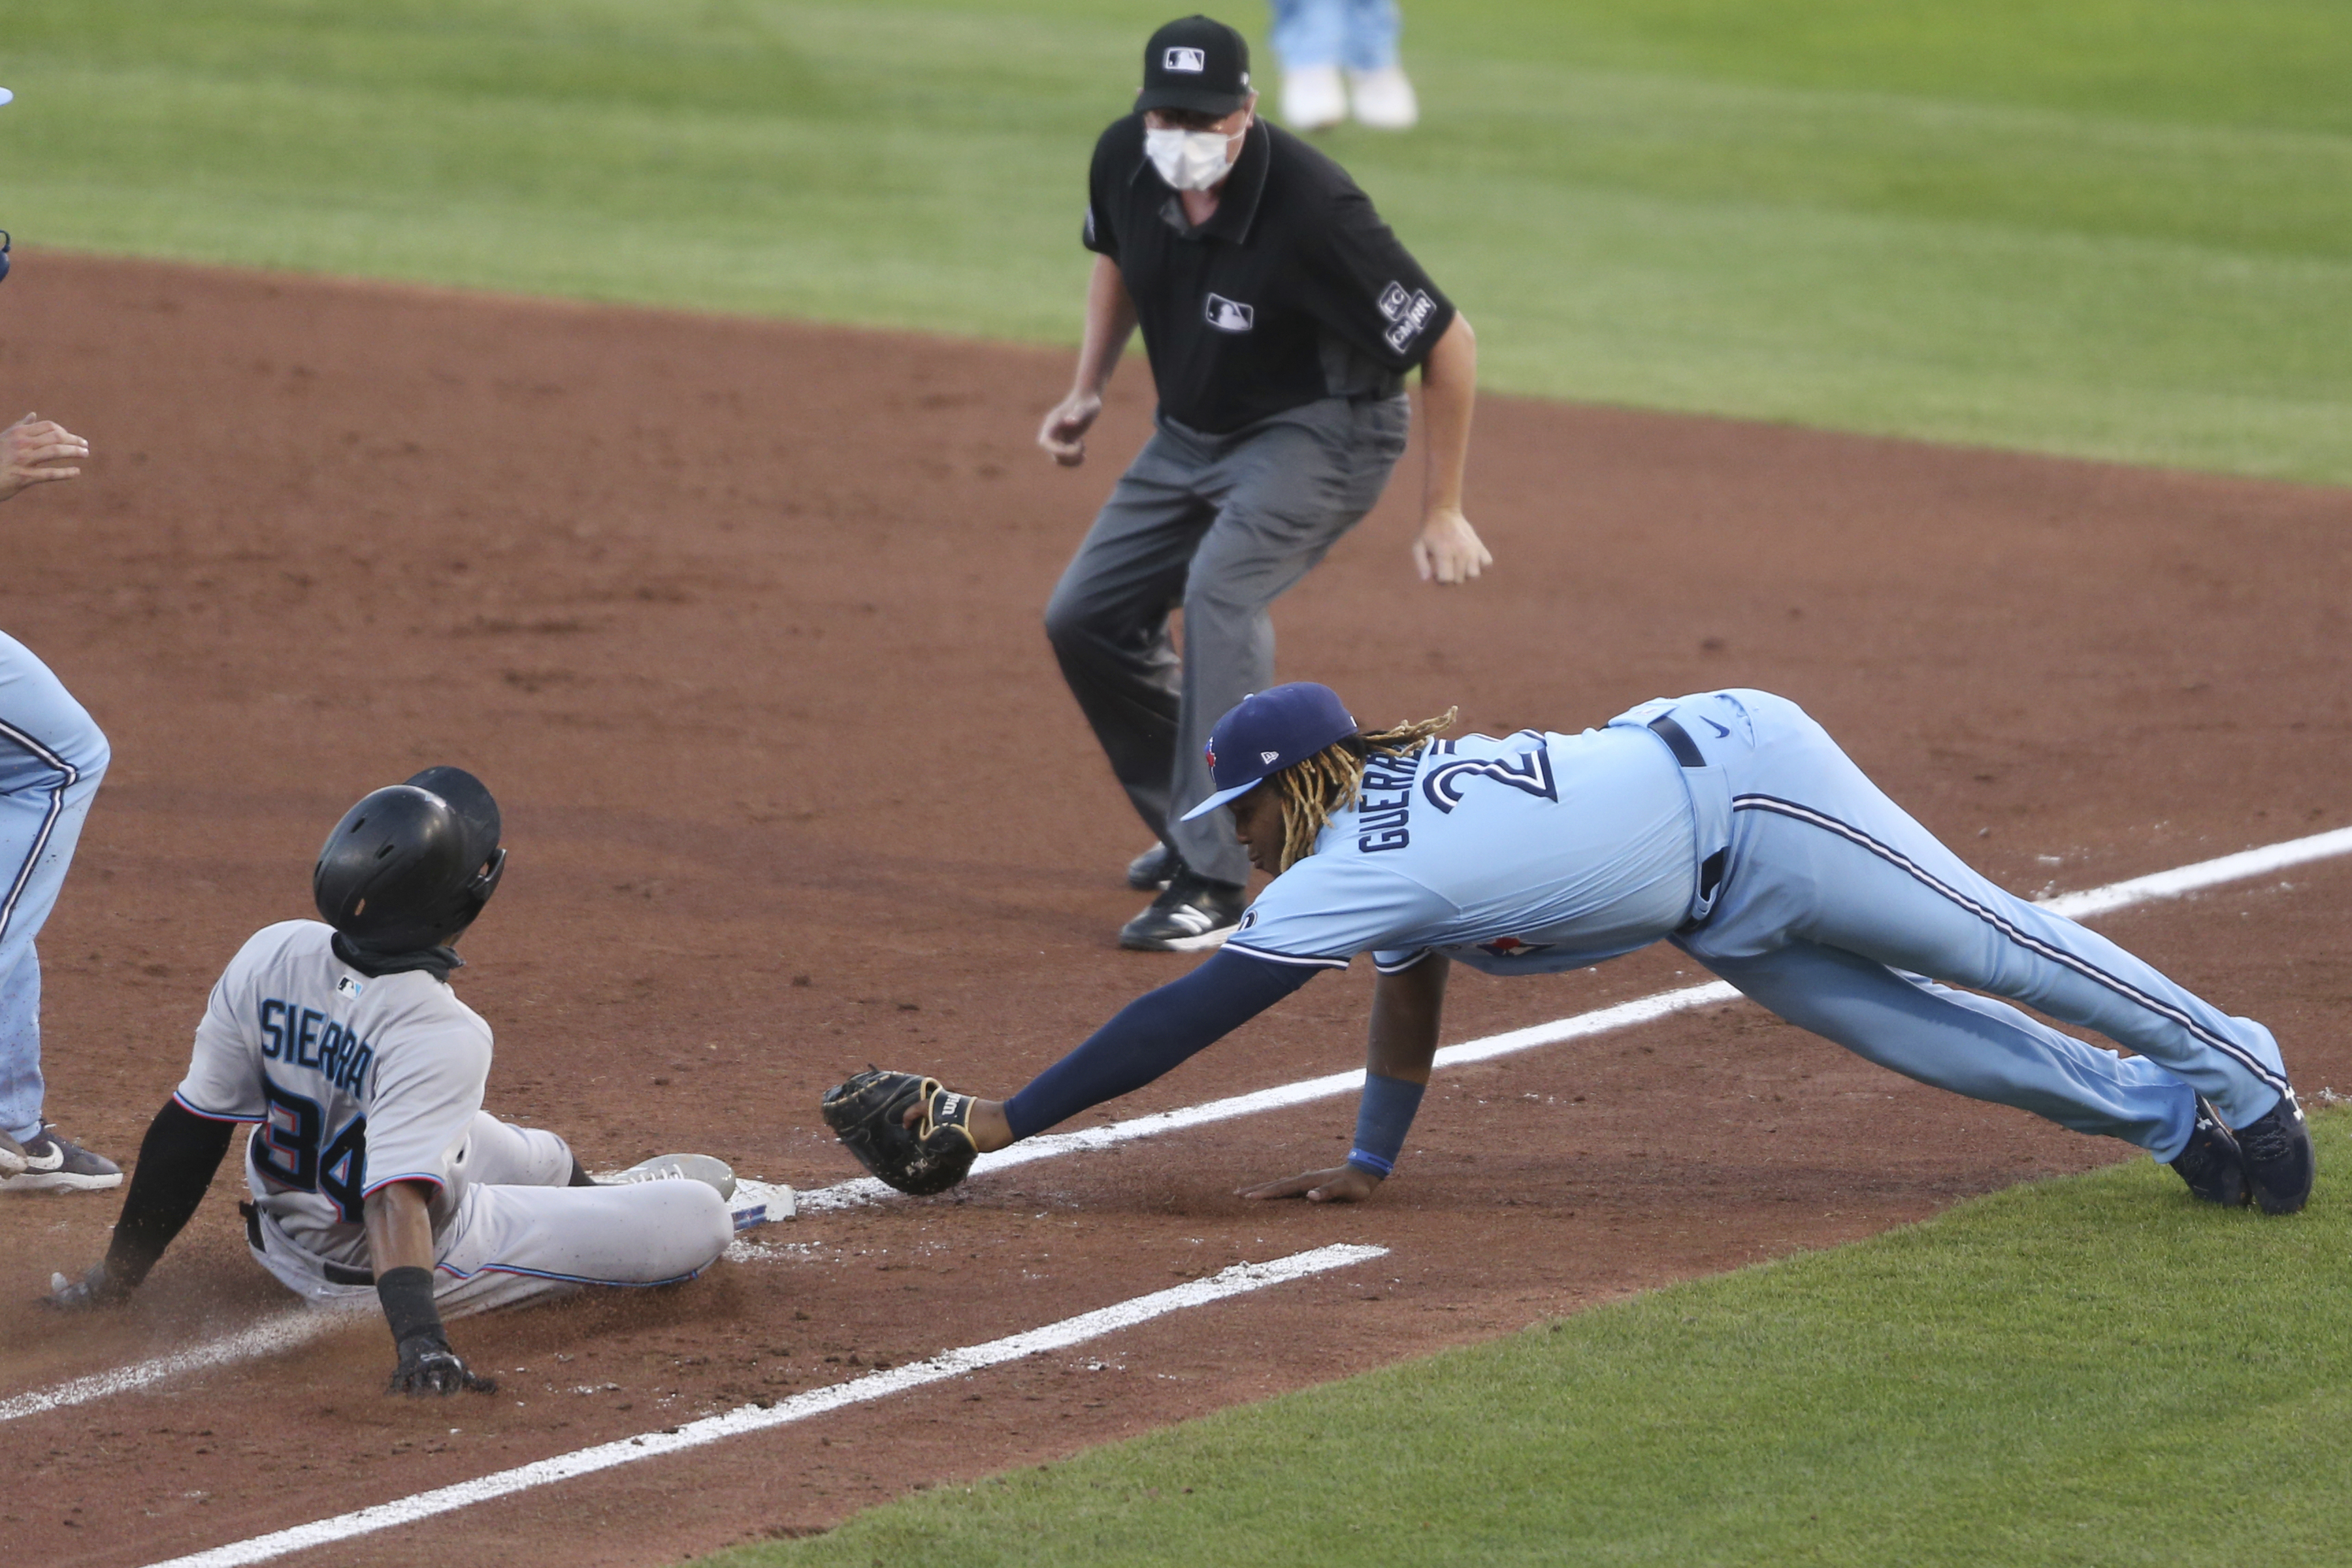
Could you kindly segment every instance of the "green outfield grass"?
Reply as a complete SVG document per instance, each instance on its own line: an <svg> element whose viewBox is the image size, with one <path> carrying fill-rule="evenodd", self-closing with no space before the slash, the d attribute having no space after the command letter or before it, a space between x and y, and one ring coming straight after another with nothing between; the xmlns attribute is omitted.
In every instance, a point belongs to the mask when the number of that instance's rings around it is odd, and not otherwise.
<svg viewBox="0 0 2352 1568"><path fill-rule="evenodd" d="M1487 384L1506 390L2352 483L2352 34L2340 0L1409 0L1409 57L1425 98L1425 127L1403 138L1347 130L1327 140L1479 325ZM1075 245L1087 146L1129 94L1141 36L1175 6L1129 0L873 0L829 5L764 0L23 0L9 7L0 62L20 101L0 112L0 215L30 266L52 245L1064 342L1074 338L1085 259ZM1228 16L1262 36L1261 0L1239 0Z"/></svg>
<svg viewBox="0 0 2352 1568"><path fill-rule="evenodd" d="M701 1568L887 1563L1257 1565L1531 1564L2179 1565L2342 1562L2352 1448L2352 1300L2342 1287L2352 1225L2341 1169L2352 1154L2352 1116L2319 1117L2322 1182L2309 1212L2286 1220L2197 1206L2173 1174L2147 1162L2013 1189L1873 1240L1675 1287L1478 1346L1194 1421L1052 1466L917 1495L858 1516L827 1535L727 1552ZM1202 1310L1245 1317L1247 1300Z"/></svg>

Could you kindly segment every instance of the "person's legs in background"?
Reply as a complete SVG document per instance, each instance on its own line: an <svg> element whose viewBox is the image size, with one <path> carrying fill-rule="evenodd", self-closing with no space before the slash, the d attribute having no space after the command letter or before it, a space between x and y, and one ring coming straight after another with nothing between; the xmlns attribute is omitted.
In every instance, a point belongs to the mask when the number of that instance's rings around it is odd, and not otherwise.
<svg viewBox="0 0 2352 1568"><path fill-rule="evenodd" d="M0 1130L23 1149L25 1170L0 1181L0 1190L98 1190L121 1184L120 1166L65 1139L43 1120L45 1081L41 1068L39 962L35 943L62 887L85 818L110 758L106 740L90 717L40 660L16 640L0 633Z"/></svg>

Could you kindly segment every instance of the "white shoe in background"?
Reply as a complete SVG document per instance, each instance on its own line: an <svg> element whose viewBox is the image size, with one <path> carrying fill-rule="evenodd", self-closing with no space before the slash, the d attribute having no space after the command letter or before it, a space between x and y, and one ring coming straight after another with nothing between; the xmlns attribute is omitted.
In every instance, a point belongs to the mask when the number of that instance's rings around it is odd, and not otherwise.
<svg viewBox="0 0 2352 1568"><path fill-rule="evenodd" d="M1400 65L1349 74L1355 118L1365 127L1388 130L1407 130L1416 125L1418 119L1417 97L1409 78Z"/></svg>
<svg viewBox="0 0 2352 1568"><path fill-rule="evenodd" d="M1282 121L1288 129L1300 132L1320 131L1338 124L1347 117L1348 102L1341 72L1335 65L1316 65L1286 69L1282 80Z"/></svg>

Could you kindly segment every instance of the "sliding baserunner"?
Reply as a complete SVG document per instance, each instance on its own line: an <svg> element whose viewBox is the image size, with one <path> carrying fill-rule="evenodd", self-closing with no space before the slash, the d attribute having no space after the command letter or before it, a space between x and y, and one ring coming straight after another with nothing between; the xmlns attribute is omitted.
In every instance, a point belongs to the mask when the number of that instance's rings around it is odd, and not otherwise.
<svg viewBox="0 0 2352 1568"><path fill-rule="evenodd" d="M826 1118L871 1170L909 1191L939 1191L961 1179L973 1159L1150 1082L1327 970L1370 952L1379 971L1355 1145L1346 1164L1252 1188L1247 1195L1349 1202L1368 1197L1392 1170L1429 1078L1451 963L1500 974L1551 973L1589 965L1666 940L1780 1016L1917 1080L2141 1146L2179 1172L2199 1199L2284 1215L2304 1206L2314 1177L2312 1144L2271 1033L2254 1020L2225 1015L2103 936L1994 887L1893 804L1793 701L1746 689L1643 703L1596 731L1437 740L1454 717L1364 733L1329 689L1302 682L1252 695L1218 722L1208 752L1216 790L1198 810L1229 805L1254 864L1276 874L1221 952L1185 977L1144 995L1006 1101L980 1100L906 1074L861 1073L826 1096ZM2128 1046L2130 1058L2076 1040L2005 1004L1951 985L2021 1002Z"/></svg>
<svg viewBox="0 0 2352 1568"><path fill-rule="evenodd" d="M462 962L452 948L496 891L507 860L497 803L480 781L460 768L435 767L362 798L331 833L313 870L313 899L326 923L289 920L249 938L216 984L197 1028L188 1074L149 1126L108 1255L79 1280L52 1279L52 1305L75 1310L126 1300L195 1212L238 1124L257 1124L246 1142L246 1237L255 1258L289 1289L315 1304L379 1300L395 1344L392 1392L430 1395L494 1388L451 1349L442 1319L600 1286L651 1286L685 1281L717 1261L732 1237L733 1174L708 1155L668 1155L631 1169L617 1185L592 1182L562 1136L502 1121L483 1110L493 1035L448 984Z"/></svg>

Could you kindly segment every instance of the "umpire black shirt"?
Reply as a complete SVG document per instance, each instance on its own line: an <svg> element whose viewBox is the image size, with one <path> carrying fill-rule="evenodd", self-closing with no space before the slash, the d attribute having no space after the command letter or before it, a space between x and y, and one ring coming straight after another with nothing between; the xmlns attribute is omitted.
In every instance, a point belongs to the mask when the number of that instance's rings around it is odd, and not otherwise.
<svg viewBox="0 0 2352 1568"><path fill-rule="evenodd" d="M1141 113L1113 122L1094 150L1084 243L1118 264L1136 308L1163 416L1198 430L1219 435L1326 396L1392 395L1450 324L1455 310L1396 238L1345 170L1299 138L1260 121L1254 122L1209 221L1196 228L1187 223L1180 198L1144 155Z"/></svg>

